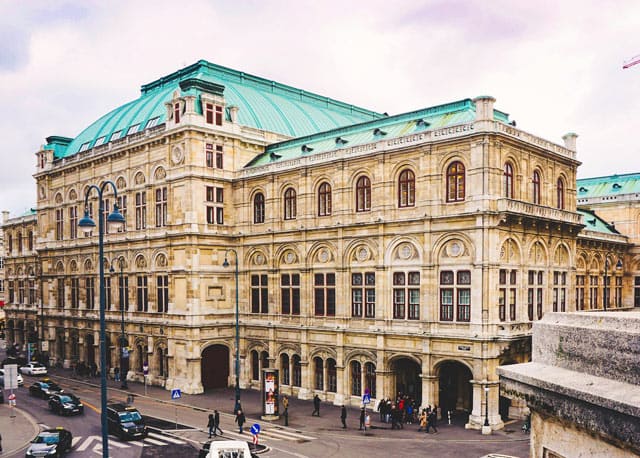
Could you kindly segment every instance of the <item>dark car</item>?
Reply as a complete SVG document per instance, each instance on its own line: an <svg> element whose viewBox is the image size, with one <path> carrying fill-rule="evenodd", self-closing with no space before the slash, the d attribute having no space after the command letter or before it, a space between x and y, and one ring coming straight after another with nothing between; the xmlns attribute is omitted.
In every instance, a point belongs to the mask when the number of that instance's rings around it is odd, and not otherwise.
<svg viewBox="0 0 640 458"><path fill-rule="evenodd" d="M71 449L72 443L72 436L71 432L63 428L59 427L54 429L47 429L39 433L31 443L26 453L26 457L58 457L62 456Z"/></svg>
<svg viewBox="0 0 640 458"><path fill-rule="evenodd" d="M117 436L122 440L137 439L141 439L147 437L148 431L145 422L141 414L136 408L120 403L109 404L107 408L108 432Z"/></svg>
<svg viewBox="0 0 640 458"><path fill-rule="evenodd" d="M29 388L29 394L33 396L41 397L43 399L48 399L52 395L56 393L62 393L63 389L53 382L51 381L39 381L33 383Z"/></svg>
<svg viewBox="0 0 640 458"><path fill-rule="evenodd" d="M80 399L73 394L69 393L55 393L49 397L49 407L51 410L59 415L63 415L82 414L84 410L84 407Z"/></svg>

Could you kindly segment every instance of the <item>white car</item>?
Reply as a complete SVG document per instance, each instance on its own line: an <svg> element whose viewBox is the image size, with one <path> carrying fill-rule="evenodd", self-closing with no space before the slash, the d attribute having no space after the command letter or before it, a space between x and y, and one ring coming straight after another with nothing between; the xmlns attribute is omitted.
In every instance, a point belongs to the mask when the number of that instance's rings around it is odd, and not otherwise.
<svg viewBox="0 0 640 458"><path fill-rule="evenodd" d="M4 369L0 368L0 387L4 387L4 373L5 375ZM24 382L22 375L21 376L19 372L17 375L17 380L18 386L23 386Z"/></svg>
<svg viewBox="0 0 640 458"><path fill-rule="evenodd" d="M47 375L47 370L45 366L36 362L32 362L20 368L20 373L28 375Z"/></svg>

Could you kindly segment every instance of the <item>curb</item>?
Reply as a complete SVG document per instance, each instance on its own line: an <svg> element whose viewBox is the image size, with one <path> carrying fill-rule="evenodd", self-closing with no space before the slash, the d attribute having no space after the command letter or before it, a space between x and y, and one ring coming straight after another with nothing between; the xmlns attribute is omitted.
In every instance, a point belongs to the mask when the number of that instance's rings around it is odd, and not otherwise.
<svg viewBox="0 0 640 458"><path fill-rule="evenodd" d="M16 407L14 407L16 414L22 414L26 420L30 423L33 428L33 432L32 436L36 435L40 432L40 428L34 418L30 414L23 410ZM11 456L21 450L25 449L32 440L27 440L24 444L15 448L11 450L1 452L6 456Z"/></svg>

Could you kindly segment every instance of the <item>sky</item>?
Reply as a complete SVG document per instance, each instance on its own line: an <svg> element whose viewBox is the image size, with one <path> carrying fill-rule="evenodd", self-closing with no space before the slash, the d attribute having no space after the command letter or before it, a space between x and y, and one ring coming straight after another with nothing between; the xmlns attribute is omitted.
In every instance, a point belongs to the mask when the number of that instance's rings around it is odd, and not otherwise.
<svg viewBox="0 0 640 458"><path fill-rule="evenodd" d="M380 112L396 114L481 95L496 97L495 108L508 113L520 129L562 145L564 133L577 132L578 177L640 172L640 143L636 138L640 121L640 65L623 70L621 65L640 53L640 1L618 0L611 4L602 1L434 0L323 0L229 0L143 1L129 0L27 1L0 0L0 139L0 210L8 210L14 218L35 205L35 154L49 135L74 137L103 114L140 96L140 86L202 59Z"/></svg>

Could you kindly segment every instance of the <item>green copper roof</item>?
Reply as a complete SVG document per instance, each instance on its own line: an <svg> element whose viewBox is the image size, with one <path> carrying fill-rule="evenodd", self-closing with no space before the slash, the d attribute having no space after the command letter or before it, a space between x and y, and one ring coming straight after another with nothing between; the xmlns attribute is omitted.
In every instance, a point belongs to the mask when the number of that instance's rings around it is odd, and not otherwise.
<svg viewBox="0 0 640 458"><path fill-rule="evenodd" d="M278 161L284 161L303 156L371 143L383 139L387 140L412 134L439 129L445 127L473 122L476 116L474 103L470 98L459 101L433 107L339 128L270 145L266 148L265 152L252 160L246 167L259 166ZM508 114L494 110L494 119L503 122L508 122Z"/></svg>
<svg viewBox="0 0 640 458"><path fill-rule="evenodd" d="M615 228L615 227L601 219L595 212L587 209L579 208L578 207L577 212L583 216L583 221L585 225L585 230L589 230L603 233L612 234L620 234Z"/></svg>
<svg viewBox="0 0 640 458"><path fill-rule="evenodd" d="M578 199L585 198L614 196L615 195L638 193L640 192L640 173L630 173L632 174L615 175L581 179L577 180Z"/></svg>
<svg viewBox="0 0 640 458"><path fill-rule="evenodd" d="M104 115L84 130L65 147L59 146L54 149L56 158L65 157L124 136L134 126L138 126L135 131L142 131L148 126L165 123L166 114L165 103L171 100L174 91L178 90L183 95L189 94L197 97L196 110L202 114L201 103L198 96L203 92L214 93L223 93L227 106L226 119L229 120L229 106L238 106L238 122L243 125L295 137L314 133L369 120L382 118L384 115L309 92L217 65L202 60L141 87L141 97L125 104Z"/></svg>

